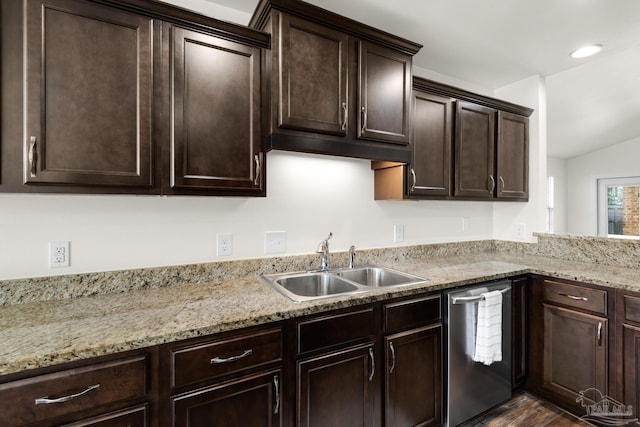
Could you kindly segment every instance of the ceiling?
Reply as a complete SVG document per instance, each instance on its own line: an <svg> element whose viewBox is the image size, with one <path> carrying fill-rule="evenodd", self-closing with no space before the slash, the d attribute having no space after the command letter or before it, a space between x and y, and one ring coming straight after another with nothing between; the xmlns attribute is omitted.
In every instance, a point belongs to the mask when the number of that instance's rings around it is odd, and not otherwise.
<svg viewBox="0 0 640 427"><path fill-rule="evenodd" d="M547 151L549 156L567 158L640 137L640 0L352 0L308 0L313 4L424 45L414 59L414 65L492 90L534 75L545 76L547 105ZM593 43L604 44L604 50L594 57L576 60L568 54L579 46ZM218 4L252 14L259 0L208 0Z"/></svg>

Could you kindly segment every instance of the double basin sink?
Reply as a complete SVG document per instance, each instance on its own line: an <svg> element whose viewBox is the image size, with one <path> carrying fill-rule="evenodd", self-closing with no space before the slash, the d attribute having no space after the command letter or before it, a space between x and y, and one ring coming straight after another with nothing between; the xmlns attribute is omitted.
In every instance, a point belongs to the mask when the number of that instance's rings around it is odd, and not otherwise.
<svg viewBox="0 0 640 427"><path fill-rule="evenodd" d="M424 278L387 268L377 267L357 267L323 271L299 272L265 275L261 276L266 282L279 292L294 301L299 302L340 295L348 295L383 287L393 287L410 285L427 282Z"/></svg>

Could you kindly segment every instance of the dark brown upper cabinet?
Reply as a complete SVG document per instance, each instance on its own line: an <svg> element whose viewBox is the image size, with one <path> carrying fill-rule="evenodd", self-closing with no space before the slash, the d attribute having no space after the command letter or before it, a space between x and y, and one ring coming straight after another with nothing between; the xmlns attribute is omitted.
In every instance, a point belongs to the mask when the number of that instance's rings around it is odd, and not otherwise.
<svg viewBox="0 0 640 427"><path fill-rule="evenodd" d="M330 134L347 135L348 101L347 80L348 37L345 33L289 15L283 14L281 18L280 48L283 61L280 63L278 112L278 127Z"/></svg>
<svg viewBox="0 0 640 427"><path fill-rule="evenodd" d="M359 101L358 106L359 116L358 137L361 138L406 145L409 141L409 134L411 86L411 57L388 48L365 41L359 41Z"/></svg>
<svg viewBox="0 0 640 427"><path fill-rule="evenodd" d="M528 160L529 146L529 123L526 117L510 113L499 111L498 116L497 157L497 197L501 199L526 199L528 195L528 188L529 164Z"/></svg>
<svg viewBox="0 0 640 427"><path fill-rule="evenodd" d="M455 157L454 163L455 171L455 180L454 195L459 196L477 198L489 198L493 196L496 186L496 178L494 174L495 122L495 109L490 108L466 102L457 102L456 108Z"/></svg>
<svg viewBox="0 0 640 427"><path fill-rule="evenodd" d="M411 79L412 56L420 49L420 45L396 37L298 0L262 0L257 7L249 26L272 34L271 58L267 61L271 87L271 102L264 121L267 149L278 149L389 161L408 162L410 158L409 150Z"/></svg>
<svg viewBox="0 0 640 427"><path fill-rule="evenodd" d="M65 184L94 186L151 187L153 183L152 107L153 69L152 19L84 1L68 0L27 0L25 11L25 98L23 176L24 184Z"/></svg>
<svg viewBox="0 0 640 427"><path fill-rule="evenodd" d="M264 155L261 148L260 131L262 50L258 47L247 45L175 26L169 29L171 44L171 135L170 154L164 157L169 171L169 183L162 191L167 194L192 194L202 190L208 194L265 195Z"/></svg>
<svg viewBox="0 0 640 427"><path fill-rule="evenodd" d="M26 0L2 3L0 32L3 40L12 40L0 51L2 67L2 128L0 192L41 193L108 193L265 196L265 157L261 139L263 99L268 97L263 74L270 35L245 27L220 21L152 0Z"/></svg>
<svg viewBox="0 0 640 427"><path fill-rule="evenodd" d="M451 86L416 77L413 81L413 95L411 133L411 159L407 165L394 162L373 162L376 200L432 199L489 200L509 200L526 201L528 197L528 118L534 110L503 101L468 92Z"/></svg>

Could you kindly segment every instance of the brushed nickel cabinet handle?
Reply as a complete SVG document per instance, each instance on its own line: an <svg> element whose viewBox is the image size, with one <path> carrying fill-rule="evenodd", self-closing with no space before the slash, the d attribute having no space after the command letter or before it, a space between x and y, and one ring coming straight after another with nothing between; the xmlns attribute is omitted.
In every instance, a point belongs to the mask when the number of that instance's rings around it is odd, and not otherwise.
<svg viewBox="0 0 640 427"><path fill-rule="evenodd" d="M373 350L370 346L369 351L369 356L371 364L371 371L368 379L371 381L373 380L375 372L375 361L373 351Z"/></svg>
<svg viewBox="0 0 640 427"><path fill-rule="evenodd" d="M345 131L347 126L348 114L347 104L346 102L342 102L343 116L343 122L341 128L342 131Z"/></svg>
<svg viewBox="0 0 640 427"><path fill-rule="evenodd" d="M588 301L588 298L579 296L576 296L560 292L558 294L562 296L566 297L573 300L586 301Z"/></svg>
<svg viewBox="0 0 640 427"><path fill-rule="evenodd" d="M275 391L275 402L273 414L278 414L280 406L280 395L279 386L278 375L274 375L273 380L274 387Z"/></svg>
<svg viewBox="0 0 640 427"><path fill-rule="evenodd" d="M395 369L396 360L395 349L392 342L391 343L390 341L389 346L391 353L392 359L392 363L390 368L389 373L393 373L394 367Z"/></svg>
<svg viewBox="0 0 640 427"><path fill-rule="evenodd" d="M256 154L255 156L254 154L255 166L255 174L254 185L258 187L260 180L261 169L260 158L258 154Z"/></svg>
<svg viewBox="0 0 640 427"><path fill-rule="evenodd" d="M361 111L362 120L361 133L364 133L367 126L367 116L366 107L364 106L362 106Z"/></svg>
<svg viewBox="0 0 640 427"><path fill-rule="evenodd" d="M34 136L30 136L30 146L28 156L30 171L30 177L36 177L37 171L37 138Z"/></svg>
<svg viewBox="0 0 640 427"><path fill-rule="evenodd" d="M598 323L597 334L598 346L601 347L602 345L602 322L600 322Z"/></svg>
<svg viewBox="0 0 640 427"><path fill-rule="evenodd" d="M252 354L252 350L250 348L249 350L245 350L242 354L225 358L215 357L211 359L210 363L213 364L227 363L236 361L248 356Z"/></svg>
<svg viewBox="0 0 640 427"><path fill-rule="evenodd" d="M505 187L505 182L502 176L499 176L499 181L501 186L501 190L499 191L503 192Z"/></svg>
<svg viewBox="0 0 640 427"><path fill-rule="evenodd" d="M410 171L412 178L412 184L410 190L410 192L413 192L415 189L417 183L417 179L416 174L414 168L411 168Z"/></svg>
<svg viewBox="0 0 640 427"><path fill-rule="evenodd" d="M493 175L491 175L489 176L490 184L489 193L493 193L493 192L495 188L496 183L494 178Z"/></svg>
<svg viewBox="0 0 640 427"><path fill-rule="evenodd" d="M82 396L92 391L92 390L96 390L100 388L100 384L95 384L80 392L58 398L54 398L44 397L35 399L35 405L44 404L53 404L66 402Z"/></svg>

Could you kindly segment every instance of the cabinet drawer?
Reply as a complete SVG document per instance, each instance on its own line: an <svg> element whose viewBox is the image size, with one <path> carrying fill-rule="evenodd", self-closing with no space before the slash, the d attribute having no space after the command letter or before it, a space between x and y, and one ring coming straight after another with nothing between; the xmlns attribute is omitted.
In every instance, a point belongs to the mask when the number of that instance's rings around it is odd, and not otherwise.
<svg viewBox="0 0 640 427"><path fill-rule="evenodd" d="M33 424L82 411L98 408L101 406L117 402L145 397L149 383L148 372L148 361L146 355L142 355L53 373L20 380L0 385L0 414L2 414L3 426Z"/></svg>
<svg viewBox="0 0 640 427"><path fill-rule="evenodd" d="M178 387L218 377L243 370L281 361L282 357L282 333L281 328L234 336L227 339L206 342L172 350L171 355L171 381L172 387Z"/></svg>
<svg viewBox="0 0 640 427"><path fill-rule="evenodd" d="M544 295L546 301L553 302L601 314L606 315L607 295L606 291L579 286L572 285L549 280L544 280L545 286Z"/></svg>
<svg viewBox="0 0 640 427"><path fill-rule="evenodd" d="M624 297L624 320L633 322L640 323L640 298L626 295Z"/></svg>
<svg viewBox="0 0 640 427"><path fill-rule="evenodd" d="M297 332L298 354L302 353L339 346L371 339L375 334L374 309L371 307L366 309L346 313L313 318L308 320L299 321L297 324Z"/></svg>
<svg viewBox="0 0 640 427"><path fill-rule="evenodd" d="M63 426L66 427L120 427L124 426L129 427L144 427L148 426L148 409L147 405L142 405L137 407L125 409L76 422Z"/></svg>
<svg viewBox="0 0 640 427"><path fill-rule="evenodd" d="M384 305L383 310L383 314L385 333L418 327L441 318L440 303L440 295L417 299L413 299Z"/></svg>

